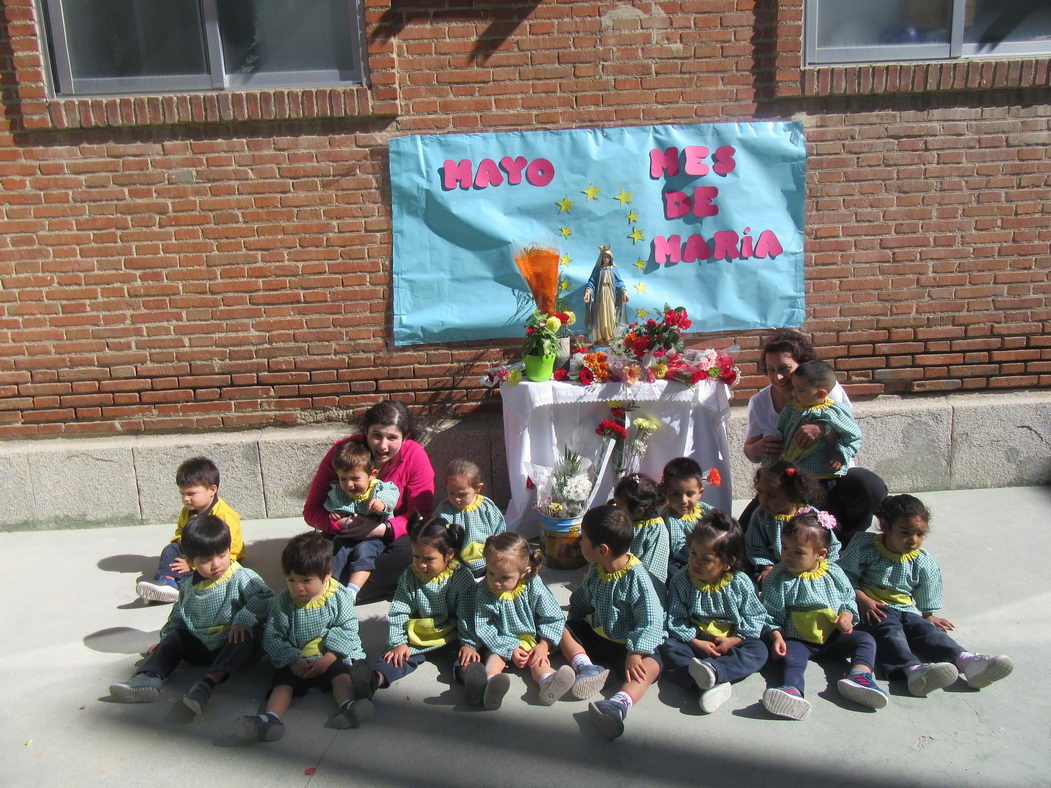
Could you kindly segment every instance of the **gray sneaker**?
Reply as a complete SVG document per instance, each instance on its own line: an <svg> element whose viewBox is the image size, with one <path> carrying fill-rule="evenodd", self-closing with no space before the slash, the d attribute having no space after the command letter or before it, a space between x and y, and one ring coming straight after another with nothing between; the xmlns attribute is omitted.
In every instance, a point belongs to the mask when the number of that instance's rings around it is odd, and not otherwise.
<svg viewBox="0 0 1051 788"><path fill-rule="evenodd" d="M940 663L925 663L907 673L907 684L910 694L917 697L926 697L929 692L949 686L958 679L958 671L956 666L950 663L942 662Z"/></svg>
<svg viewBox="0 0 1051 788"><path fill-rule="evenodd" d="M491 676L487 681L483 694L483 707L487 710L496 710L500 708L503 699L510 687L510 678L505 672Z"/></svg>
<svg viewBox="0 0 1051 788"><path fill-rule="evenodd" d="M245 742L271 742L282 738L285 733L285 727L280 719L268 714L262 715L246 715L239 718L235 721L234 733L237 738Z"/></svg>
<svg viewBox="0 0 1051 788"><path fill-rule="evenodd" d="M159 677L146 674L140 672L127 681L110 685L109 689L111 695L116 701L124 703L149 703L157 701L159 698L162 681Z"/></svg>
<svg viewBox="0 0 1051 788"><path fill-rule="evenodd" d="M570 691L574 698L585 700L593 696L602 690L609 676L609 669L601 666L592 664L584 667L577 671L575 680Z"/></svg>
<svg viewBox="0 0 1051 788"><path fill-rule="evenodd" d="M366 698L347 701L329 720L330 727L340 729L358 728L364 722L373 718L375 711L372 701Z"/></svg>
<svg viewBox="0 0 1051 788"><path fill-rule="evenodd" d="M210 698L212 691L212 687L203 679L193 685L182 699L182 702L196 715L200 715L207 704Z"/></svg>
<svg viewBox="0 0 1051 788"><path fill-rule="evenodd" d="M539 693L540 703L547 706L553 704L567 693L575 682L576 676L571 666L563 665L556 672L540 682Z"/></svg>
<svg viewBox="0 0 1051 788"><path fill-rule="evenodd" d="M465 686L465 701L468 705L475 706L482 704L487 682L485 667L479 662L474 662L467 665L463 672L463 679Z"/></svg>
<svg viewBox="0 0 1051 788"><path fill-rule="evenodd" d="M610 740L614 739L622 735L624 730L624 721L627 709L621 704L610 699L606 699L590 703L588 707L590 716L593 722L601 735Z"/></svg>
<svg viewBox="0 0 1051 788"><path fill-rule="evenodd" d="M179 588L174 585L162 582L150 581L143 580L138 582L136 586L136 594L145 602L175 603L179 597Z"/></svg>

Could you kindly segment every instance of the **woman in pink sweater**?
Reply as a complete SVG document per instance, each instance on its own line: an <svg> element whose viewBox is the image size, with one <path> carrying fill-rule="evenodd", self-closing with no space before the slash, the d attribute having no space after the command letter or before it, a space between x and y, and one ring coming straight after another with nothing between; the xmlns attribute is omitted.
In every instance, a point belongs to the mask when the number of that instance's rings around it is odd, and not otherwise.
<svg viewBox="0 0 1051 788"><path fill-rule="evenodd" d="M323 533L333 534L340 533L353 539L382 538L387 544L383 553L378 557L372 574L357 596L357 604L363 604L391 597L401 572L411 563L411 552L406 534L408 517L415 511L426 517L432 513L434 500L434 472L427 454L422 445L413 439L414 425L411 415L402 403L389 400L377 404L366 411L362 422L363 432L338 441L328 451L318 467L304 506L303 515L307 524ZM324 504L336 474L332 467L332 458L341 445L352 440L366 442L379 469L378 479L396 484L401 497L388 524L368 517L360 516L342 526L332 521Z"/></svg>

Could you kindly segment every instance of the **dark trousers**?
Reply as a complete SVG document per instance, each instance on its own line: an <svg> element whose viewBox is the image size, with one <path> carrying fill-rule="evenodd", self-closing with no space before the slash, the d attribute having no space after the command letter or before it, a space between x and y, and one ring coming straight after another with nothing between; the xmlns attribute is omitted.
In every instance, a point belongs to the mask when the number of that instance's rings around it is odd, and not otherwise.
<svg viewBox="0 0 1051 788"><path fill-rule="evenodd" d="M415 671L420 665L429 660L441 664L451 664L453 677L458 679L459 641L455 641L428 652L412 654L406 658L400 667L394 665L381 658L374 663L373 670L383 675L387 686Z"/></svg>
<svg viewBox="0 0 1051 788"><path fill-rule="evenodd" d="M333 540L332 575L344 583L344 575L359 571L373 571L378 557L384 552L386 545L382 539L367 539L355 542L344 541L338 536Z"/></svg>
<svg viewBox="0 0 1051 788"><path fill-rule="evenodd" d="M179 540L168 544L162 551L160 556L158 568L154 576L154 582L161 583L168 581L174 581L178 586L193 574L193 571L181 573L171 569L170 564L175 560L184 557Z"/></svg>
<svg viewBox="0 0 1051 788"><path fill-rule="evenodd" d="M626 645L605 638L595 632L585 619L569 619L566 624L567 628L584 649L590 660L595 664L612 669L622 681L626 679L625 665L628 653ZM645 655L655 660L663 671L663 665L661 653L659 649L651 654Z"/></svg>
<svg viewBox="0 0 1051 788"><path fill-rule="evenodd" d="M872 635L876 642L878 666L885 674L889 675L910 666L926 662L954 662L964 649L955 642L947 633L931 624L926 618L911 612L905 612L886 606L883 610L887 615L883 620L873 625L867 625L863 628Z"/></svg>
<svg viewBox="0 0 1051 788"><path fill-rule="evenodd" d="M835 633L825 643L820 645L794 639L786 639L787 653L784 659L784 684L794 687L803 693L804 685L804 672L808 661L820 659L849 659L852 665L861 665L874 666L876 654L875 643L871 635L856 628L851 634Z"/></svg>
<svg viewBox="0 0 1051 788"><path fill-rule="evenodd" d="M682 687L692 691L697 689L696 684L689 675L688 668L694 658L699 658L706 662L715 670L718 684L738 681L760 670L766 663L768 656L768 648L761 640L754 638L745 638L741 643L722 656L701 658L689 644L670 636L660 648L664 666L663 676Z"/></svg>
<svg viewBox="0 0 1051 788"><path fill-rule="evenodd" d="M391 542L376 559L375 566L369 579L358 593L356 603L360 605L391 598L401 574L410 565L412 558L409 537L405 535Z"/></svg>
<svg viewBox="0 0 1051 788"><path fill-rule="evenodd" d="M195 665L208 665L211 670L231 673L237 669L256 661L261 655L261 627L254 630L253 635L236 644L226 641L220 649L211 650L187 630L180 627L163 638L153 652L144 661L137 672L153 674L163 679L168 677L183 660Z"/></svg>

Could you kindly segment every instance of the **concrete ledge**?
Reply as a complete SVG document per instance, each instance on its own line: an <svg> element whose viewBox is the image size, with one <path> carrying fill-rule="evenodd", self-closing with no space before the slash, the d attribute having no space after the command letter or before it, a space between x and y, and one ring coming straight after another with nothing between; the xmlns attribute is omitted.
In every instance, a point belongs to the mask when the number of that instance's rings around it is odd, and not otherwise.
<svg viewBox="0 0 1051 788"><path fill-rule="evenodd" d="M0 529L14 530L173 522L180 507L173 481L176 468L186 458L200 454L214 458L222 472L222 495L246 518L298 517L311 479L328 446L351 431L346 424L240 432L11 442L0 445ZM913 398L886 396L856 404L856 413L866 437L858 462L882 476L895 492L1051 484L1051 391ZM457 421L436 422L425 429L423 438L438 476L440 496L444 464L457 455L478 461L489 481L486 492L503 507L509 496L501 416L484 415ZM746 425L746 402L735 403L727 427L734 497L749 498L754 468L741 453Z"/></svg>

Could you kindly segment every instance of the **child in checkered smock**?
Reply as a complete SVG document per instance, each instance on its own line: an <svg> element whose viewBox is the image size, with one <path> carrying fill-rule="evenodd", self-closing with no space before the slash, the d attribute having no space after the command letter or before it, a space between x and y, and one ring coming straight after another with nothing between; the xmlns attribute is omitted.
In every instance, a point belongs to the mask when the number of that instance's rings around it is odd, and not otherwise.
<svg viewBox="0 0 1051 788"><path fill-rule="evenodd" d="M573 683L574 675L571 668L563 665L557 672L551 665L549 653L561 643L566 618L552 594L539 576L542 559L540 551L532 548L519 533L505 532L486 539L484 551L486 570L485 581L476 588L474 613L469 630L461 633L462 643L477 652L485 652L484 662L477 653L463 671L467 704L482 705L489 710L498 709L511 684L505 671L509 662L518 668L527 668L538 685L541 704L551 705L563 695Z"/></svg>
<svg viewBox="0 0 1051 788"><path fill-rule="evenodd" d="M600 734L612 740L624 732L624 721L631 707L641 699L661 673L661 658L657 650L665 638L663 608L653 584L652 576L640 560L629 552L636 531L626 513L617 506L608 505L589 510L582 520L581 550L590 565L583 583L571 593L569 615L561 651L576 673L571 691L575 698L588 699L602 689L612 667L624 680L618 692L610 698L589 704L589 713Z"/></svg>
<svg viewBox="0 0 1051 788"><path fill-rule="evenodd" d="M771 658L784 661L784 676L782 686L767 689L763 696L763 704L770 713L780 717L801 720L809 715L812 705L803 697L805 664L812 659L849 659L850 673L838 681L837 688L845 698L872 709L884 708L889 697L876 683L872 672L875 659L875 644L870 634L855 628L857 612L853 590L842 570L827 560L830 542L828 525L813 513L797 514L784 528L781 562L765 578L762 585L762 600L777 630L772 633Z"/></svg>
<svg viewBox="0 0 1051 788"><path fill-rule="evenodd" d="M920 500L910 495L897 495L886 498L877 510L881 534L867 532L856 535L838 563L854 586L863 626L876 640L878 666L890 677L905 676L910 694L921 697L955 682L961 672L970 688L982 688L1008 675L1014 667L1009 657L977 654L966 651L947 634L955 629L951 621L937 615L942 606L942 581L939 565L922 547L928 533L930 513Z"/></svg>
<svg viewBox="0 0 1051 788"><path fill-rule="evenodd" d="M776 427L785 445L780 458L795 464L821 480L845 475L850 462L861 446L862 438L861 430L849 408L831 399L828 394L837 382L831 367L821 361L813 360L800 365L792 374L793 400L783 408ZM820 425L823 435L818 439L802 446L797 437L799 427L811 424Z"/></svg>
<svg viewBox="0 0 1051 788"><path fill-rule="evenodd" d="M485 575L485 562L482 549L487 538L505 531L506 525L503 515L495 503L481 493L485 485L481 480L481 471L475 462L464 459L454 459L447 465L445 476L447 499L437 506L436 514L449 522L461 526L465 533L463 547L458 557L477 578Z"/></svg>
<svg viewBox="0 0 1051 788"><path fill-rule="evenodd" d="M311 687L332 691L338 708L328 721L330 728L354 728L373 716L372 695L372 673L365 658L358 632L358 620L350 592L333 577L331 571L332 543L321 534L310 532L294 537L286 546L280 559L288 588L275 599L265 625L263 647L275 669L265 714L243 716L236 721L235 736L244 741L273 741L284 736L285 728L282 717L290 707L294 696L302 696Z"/></svg>
<svg viewBox="0 0 1051 788"><path fill-rule="evenodd" d="M613 491L614 502L632 519L634 535L630 551L652 575L654 586L662 600L667 579L670 553L669 532L659 512L662 500L659 488L655 481L645 475L636 473L625 477L618 482Z"/></svg>
<svg viewBox="0 0 1051 788"><path fill-rule="evenodd" d="M468 626L474 611L474 580L470 571L456 560L464 539L463 528L436 516L425 519L416 514L410 520L408 533L412 552L412 564L400 576L387 616L388 624L387 651L373 666L378 688L387 687L395 681L411 673L426 660L442 654L456 669L465 667L471 657L478 658L468 647L460 645L460 630Z"/></svg>
<svg viewBox="0 0 1051 788"><path fill-rule="evenodd" d="M681 457L669 461L663 469L660 487L665 505L661 513L669 534L669 579L687 564L688 556L687 538L698 521L712 511L712 507L700 500L704 491L705 482L710 481L717 486L721 485L718 472L714 467L707 472L703 471L698 463L690 458Z"/></svg>

